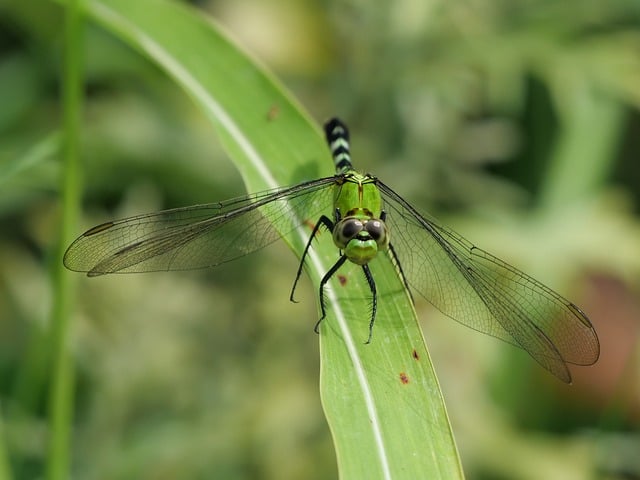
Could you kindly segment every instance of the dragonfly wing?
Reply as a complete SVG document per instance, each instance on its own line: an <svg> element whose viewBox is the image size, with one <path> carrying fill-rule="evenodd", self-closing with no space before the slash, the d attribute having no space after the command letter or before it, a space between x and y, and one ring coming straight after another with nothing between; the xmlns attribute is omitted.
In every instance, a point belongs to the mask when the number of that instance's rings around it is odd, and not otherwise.
<svg viewBox="0 0 640 480"><path fill-rule="evenodd" d="M331 187L335 181L332 176L286 188L253 194L223 202L192 206L136 216L103 224L89 230L74 241L65 254L64 263L70 270L86 272L91 276L103 274L195 269L218 265L255 251L281 238L281 232L285 234L292 231L310 216L331 210L333 194Z"/></svg>
<svg viewBox="0 0 640 480"><path fill-rule="evenodd" d="M471 328L499 338L522 348L544 367L568 383L571 378L566 363L590 365L597 361L599 354L599 343L596 333L586 315L575 305L531 277L485 251L478 248L456 233L424 217L385 184L377 182L384 199L391 240L405 276L412 287L446 315Z"/></svg>

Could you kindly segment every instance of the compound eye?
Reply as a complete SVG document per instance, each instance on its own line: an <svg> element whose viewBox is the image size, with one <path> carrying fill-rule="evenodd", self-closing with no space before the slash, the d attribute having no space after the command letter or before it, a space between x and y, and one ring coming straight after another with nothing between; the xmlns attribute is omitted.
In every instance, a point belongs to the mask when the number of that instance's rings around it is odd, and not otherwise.
<svg viewBox="0 0 640 480"><path fill-rule="evenodd" d="M355 218L346 218L339 222L335 230L334 237L336 244L341 248L345 248L348 242L358 234L364 227L363 223L359 220Z"/></svg>
<svg viewBox="0 0 640 480"><path fill-rule="evenodd" d="M349 240L356 236L364 227L363 223L357 219L353 218L351 219L346 219L342 222L341 229L341 236Z"/></svg>
<svg viewBox="0 0 640 480"><path fill-rule="evenodd" d="M364 227L371 237L378 244L384 244L386 241L387 233L385 224L380 220L369 220Z"/></svg>

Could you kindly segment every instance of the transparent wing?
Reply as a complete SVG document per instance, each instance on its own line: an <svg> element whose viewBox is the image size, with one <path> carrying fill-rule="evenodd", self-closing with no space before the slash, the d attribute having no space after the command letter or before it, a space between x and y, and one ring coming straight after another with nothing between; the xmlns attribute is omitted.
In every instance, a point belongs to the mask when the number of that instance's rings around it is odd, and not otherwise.
<svg viewBox="0 0 640 480"><path fill-rule="evenodd" d="M570 382L571 378L566 364L591 365L599 358L599 343L596 333L586 315L576 306L555 292L524 273L472 244L456 233L429 220L420 214L389 187L378 181L384 200L391 240L404 274L410 286L446 315L471 328L499 338L522 348L544 367L565 382Z"/></svg>
<svg viewBox="0 0 640 480"><path fill-rule="evenodd" d="M307 219L332 210L334 177L328 177L286 188L253 194L223 202L192 206L136 216L103 224L90 229L74 241L65 253L64 264L69 270L84 272L91 276L113 273L123 273L195 269L218 265L257 250L281 238L280 232L289 233Z"/></svg>

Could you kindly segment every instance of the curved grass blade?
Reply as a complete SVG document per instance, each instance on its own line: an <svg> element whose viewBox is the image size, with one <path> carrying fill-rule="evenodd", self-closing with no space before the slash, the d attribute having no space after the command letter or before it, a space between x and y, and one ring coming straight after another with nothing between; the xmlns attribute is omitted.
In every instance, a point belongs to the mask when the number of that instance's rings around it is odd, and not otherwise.
<svg viewBox="0 0 640 480"><path fill-rule="evenodd" d="M366 336L369 289L365 280L348 269L327 286L328 314L321 327L321 395L335 444L341 478L462 478L461 469L442 398L410 300L390 262L376 262L375 269L381 301L374 341L368 346L361 345ZM249 191L262 191L331 175L334 171L324 141L308 118L275 80L229 41L212 21L184 5L160 0L89 0L83 5L90 16L164 70L189 94L211 120L229 154L241 172ZM319 235L308 262L308 271L315 284L335 261L337 252L328 235ZM305 217L303 226L285 237L299 255L315 218ZM315 320L310 318L310 331Z"/></svg>

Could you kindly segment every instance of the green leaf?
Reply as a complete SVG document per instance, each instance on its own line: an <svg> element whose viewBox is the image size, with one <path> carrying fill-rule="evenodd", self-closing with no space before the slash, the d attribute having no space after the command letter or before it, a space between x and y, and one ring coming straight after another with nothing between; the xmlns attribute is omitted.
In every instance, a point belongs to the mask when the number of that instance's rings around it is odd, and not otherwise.
<svg viewBox="0 0 640 480"><path fill-rule="evenodd" d="M391 263L375 260L371 266L379 291L379 310L372 343L365 346L370 313L370 293L360 268L354 265L345 266L326 289L328 315L321 325L321 395L336 447L339 470L342 478L444 478L449 479L462 477L460 464L441 395L410 300ZM333 174L333 168L327 147L317 127L274 78L230 41L219 26L197 11L180 4L156 0L92 0L85 3L87 14L163 69L188 93L211 120L230 156L242 174L249 191L257 191ZM315 243L308 261L309 273L316 286L338 257L329 234L321 233ZM286 239L299 256L311 230L306 226ZM310 334L316 319L309 319ZM289 292L282 292L284 302Z"/></svg>

